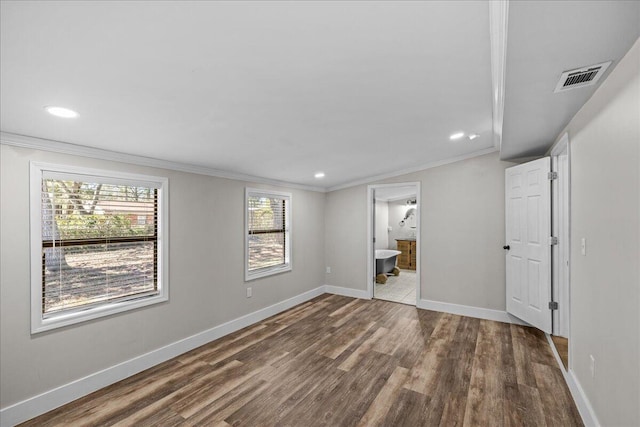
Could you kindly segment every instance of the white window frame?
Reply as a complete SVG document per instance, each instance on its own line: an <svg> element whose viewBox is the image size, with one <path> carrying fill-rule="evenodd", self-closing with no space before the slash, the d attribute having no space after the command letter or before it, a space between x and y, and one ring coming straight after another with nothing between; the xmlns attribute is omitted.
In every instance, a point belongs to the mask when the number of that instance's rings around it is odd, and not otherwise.
<svg viewBox="0 0 640 427"><path fill-rule="evenodd" d="M32 334L79 323L167 301L169 300L168 243L168 178L73 166L36 162L30 162L30 228L31 276L31 330ZM42 307L43 294L42 285L42 195L42 178L45 173L49 175L53 173L72 178L76 174L78 179L95 178L128 185L151 186L157 189L158 210L157 217L157 295L145 297L133 297L128 300L113 301L72 311L49 315L45 319Z"/></svg>
<svg viewBox="0 0 640 427"><path fill-rule="evenodd" d="M244 232L245 236L245 282L285 272L292 271L292 258L293 251L292 246L292 194L288 192L251 188L247 187L245 190L245 228ZM251 196L282 198L286 200L285 219L285 247L286 251L285 256L285 263L280 265L266 268L254 271L249 271L249 205L248 201L251 194Z"/></svg>

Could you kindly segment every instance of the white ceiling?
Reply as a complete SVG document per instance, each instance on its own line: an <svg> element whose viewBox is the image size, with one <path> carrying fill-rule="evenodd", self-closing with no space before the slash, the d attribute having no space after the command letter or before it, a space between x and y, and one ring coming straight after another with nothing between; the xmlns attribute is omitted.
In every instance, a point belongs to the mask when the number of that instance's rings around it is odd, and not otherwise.
<svg viewBox="0 0 640 427"><path fill-rule="evenodd" d="M489 151L493 146L489 12L488 1L442 2L1 2L0 18L0 127L1 131L184 163L297 184L331 188L378 176ZM588 89L578 89L559 96L538 95L538 85L569 67L610 59L617 60L638 36L637 2L606 2L587 7L590 2L569 2L561 7L545 2L510 2L502 157L512 157L547 146L588 97ZM77 119L65 120L49 116L42 107L49 105L65 106L81 113ZM601 32L607 40L591 51L580 45L581 33ZM596 30L547 13L547 8L600 25ZM451 143L447 136L457 130L481 134L478 139ZM544 77L528 71L530 62L544 64ZM553 112L553 117L541 116L551 126L539 126L541 112ZM549 21L569 28L565 31L554 31ZM586 10L569 14L568 3ZM312 175L323 170L327 176L319 182ZM583 53L568 57L567 49ZM516 84L526 76L525 88Z"/></svg>
<svg viewBox="0 0 640 427"><path fill-rule="evenodd" d="M547 150L571 119L596 90L597 85L581 88L559 93L553 93L563 71L613 60L612 64L598 83L603 81L640 35L640 1L610 1L513 1L509 3L505 96L501 156L504 159L544 155Z"/></svg>

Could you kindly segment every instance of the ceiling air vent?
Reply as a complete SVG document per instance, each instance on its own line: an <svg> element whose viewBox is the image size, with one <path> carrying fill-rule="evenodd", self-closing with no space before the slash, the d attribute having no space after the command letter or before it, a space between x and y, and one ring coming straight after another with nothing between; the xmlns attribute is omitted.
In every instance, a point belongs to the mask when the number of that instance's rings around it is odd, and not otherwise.
<svg viewBox="0 0 640 427"><path fill-rule="evenodd" d="M561 77L554 91L556 93L576 88L588 86L595 84L604 73L611 63L612 61L606 62L590 66L583 67L576 69L563 72Z"/></svg>

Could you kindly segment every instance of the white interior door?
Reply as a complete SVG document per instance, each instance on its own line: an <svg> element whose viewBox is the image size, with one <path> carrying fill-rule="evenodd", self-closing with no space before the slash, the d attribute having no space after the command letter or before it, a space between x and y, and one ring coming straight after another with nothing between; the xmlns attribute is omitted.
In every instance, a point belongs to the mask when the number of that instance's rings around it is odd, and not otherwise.
<svg viewBox="0 0 640 427"><path fill-rule="evenodd" d="M551 205L550 182L548 176L550 169L550 158L546 157L541 159L509 168L505 170L506 218L506 298L507 312L548 333L552 333L552 314L548 304L551 300Z"/></svg>

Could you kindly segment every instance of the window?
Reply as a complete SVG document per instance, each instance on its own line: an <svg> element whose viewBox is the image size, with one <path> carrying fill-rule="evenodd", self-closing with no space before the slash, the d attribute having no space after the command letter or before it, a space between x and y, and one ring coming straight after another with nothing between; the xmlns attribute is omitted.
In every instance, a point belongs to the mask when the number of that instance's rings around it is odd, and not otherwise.
<svg viewBox="0 0 640 427"><path fill-rule="evenodd" d="M31 162L31 299L32 333L39 332L168 300L167 265L167 201L168 181L164 178Z"/></svg>
<svg viewBox="0 0 640 427"><path fill-rule="evenodd" d="M246 188L246 243L245 247L246 253L246 264L245 277L246 281L291 270L291 214L291 194L273 191L268 191Z"/></svg>

